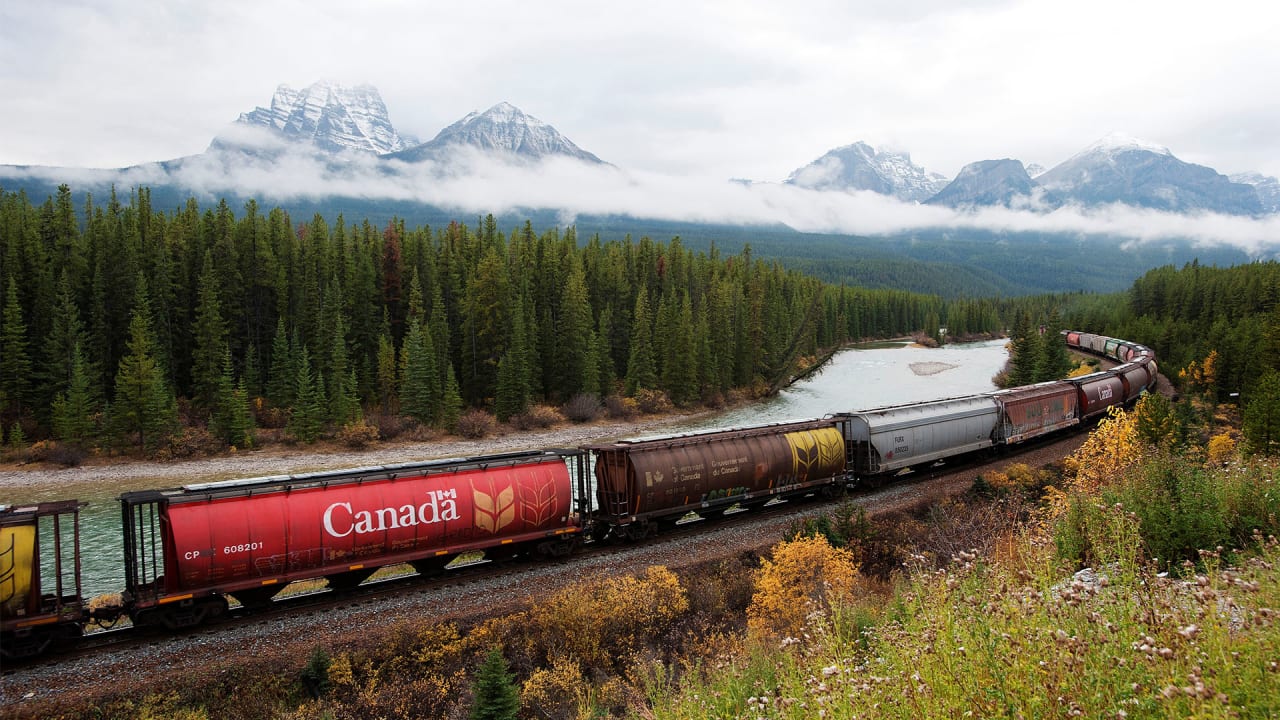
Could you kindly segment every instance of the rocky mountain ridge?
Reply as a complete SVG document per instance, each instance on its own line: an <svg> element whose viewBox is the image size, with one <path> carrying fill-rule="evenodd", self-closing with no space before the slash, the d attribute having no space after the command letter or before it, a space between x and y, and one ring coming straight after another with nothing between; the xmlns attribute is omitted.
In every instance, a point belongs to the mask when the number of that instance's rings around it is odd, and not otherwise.
<svg viewBox="0 0 1280 720"><path fill-rule="evenodd" d="M929 172L912 162L909 153L884 150L878 151L863 141L829 151L808 165L793 172L785 183L814 190L867 190L896 197L905 201L922 202L934 196L947 185L947 178L937 173Z"/></svg>
<svg viewBox="0 0 1280 720"><path fill-rule="evenodd" d="M400 151L417 144L413 138L400 135L392 123L379 91L371 85L343 86L322 80L299 91L282 84L276 89L269 107L259 107L240 115L234 124L237 129L244 127L264 129L291 143L297 143L326 153L360 152L382 154ZM211 145L213 149L241 144L235 138L220 135Z"/></svg>
<svg viewBox="0 0 1280 720"><path fill-rule="evenodd" d="M1227 178L1212 169L1179 160L1168 148L1116 133L1100 139L1072 157L1048 170L1010 159L978 161L965 166L954 180L927 196L906 197L891 184L879 182L879 175L869 180L865 171L835 173L829 169L850 156L849 148L857 148L858 159L879 156L864 142L836 149L793 173L787 182L816 189L848 191L867 190L923 203L957 208L998 206L1049 211L1067 204L1090 207L1120 204L1178 213L1214 212L1237 215L1256 215L1280 212L1280 181L1252 172Z"/></svg>
<svg viewBox="0 0 1280 720"><path fill-rule="evenodd" d="M1169 212L1258 215L1280 213L1280 180L1253 172L1227 177L1210 168L1181 161L1167 148L1125 136L1111 134L1048 170L1012 159L986 160L969 164L952 181L913 162L907 152L874 148L863 141L836 148L790 174L784 184L820 192L870 191L907 202L963 208L995 206L1046 211L1067 205L1089 208L1117 203ZM329 178L350 176L353 161L389 173L421 164L432 172L457 172L455 160L536 163L551 158L567 158L594 165L609 165L594 154L582 149L550 125L505 102L468 114L423 143L396 130L378 90L371 85L344 86L323 80L300 90L280 85L268 105L243 113L214 139L204 154L95 174L125 186L144 169L220 173L243 166L269 171L297 151L318 161ZM20 176L31 168L0 166L0 176ZM48 168L45 175L68 169Z"/></svg>

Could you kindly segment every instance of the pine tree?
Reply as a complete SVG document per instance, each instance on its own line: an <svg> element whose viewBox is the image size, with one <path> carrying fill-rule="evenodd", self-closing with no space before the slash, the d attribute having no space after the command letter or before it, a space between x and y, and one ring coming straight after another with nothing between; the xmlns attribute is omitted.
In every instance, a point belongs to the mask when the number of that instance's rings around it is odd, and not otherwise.
<svg viewBox="0 0 1280 720"><path fill-rule="evenodd" d="M642 286L637 297L633 316L630 352L626 377L626 393L633 397L640 389L654 389L658 383L653 353L651 319L649 312L647 290Z"/></svg>
<svg viewBox="0 0 1280 720"><path fill-rule="evenodd" d="M238 383L233 383L231 358L229 348L225 353L210 419L210 432L228 445L240 448L251 447L253 443L253 421L248 402L248 396L243 379Z"/></svg>
<svg viewBox="0 0 1280 720"><path fill-rule="evenodd" d="M655 367L655 371L661 384L665 386L668 365L672 362L673 344L671 334L678 321L679 307L679 301L676 290L671 290L663 293L657 304L657 312L652 324L653 330L651 337Z"/></svg>
<svg viewBox="0 0 1280 720"><path fill-rule="evenodd" d="M27 330L18 301L16 284L10 278L7 284L6 299L2 316L3 326L0 330L0 413L15 418L22 414L30 391L31 360L28 351Z"/></svg>
<svg viewBox="0 0 1280 720"><path fill-rule="evenodd" d="M340 314L334 323L330 347L329 377L330 381L328 396L329 402L327 417L331 423L340 426L352 421L360 411L353 374L353 368L349 368L345 323Z"/></svg>
<svg viewBox="0 0 1280 720"><path fill-rule="evenodd" d="M55 437L64 442L79 445L88 444L95 435L93 418L96 408L90 388L90 378L86 370L79 344L73 348L71 375L66 392L57 394L52 407L52 420Z"/></svg>
<svg viewBox="0 0 1280 720"><path fill-rule="evenodd" d="M448 363L446 381L441 401L438 425L452 432L456 427L464 405L460 392L456 375L452 363Z"/></svg>
<svg viewBox="0 0 1280 720"><path fill-rule="evenodd" d="M502 259L494 249L489 249L476 268L472 281L467 288L462 350L463 356L460 379L463 396L475 404L492 395L495 389L497 364L505 348L506 332L509 327L510 298L508 291L508 281Z"/></svg>
<svg viewBox="0 0 1280 720"><path fill-rule="evenodd" d="M1029 313L1024 311L1017 315L1011 334L1010 347L1010 367L1006 381L1007 388L1035 383L1035 375L1040 358L1040 339L1037 328L1032 324Z"/></svg>
<svg viewBox="0 0 1280 720"><path fill-rule="evenodd" d="M199 406L209 410L213 408L222 372L224 355L229 351L226 325L223 319L218 285L219 279L213 270L211 253L205 252L203 267L198 284L198 296L193 333L192 362L191 374L193 398Z"/></svg>
<svg viewBox="0 0 1280 720"><path fill-rule="evenodd" d="M548 389L561 400L565 400L581 392L595 392L595 383L588 383L587 372L592 328L594 324L581 263L571 259L567 277L559 301L560 309L557 326L559 339L555 346L554 366L555 370L555 385ZM591 375L598 379L598 369L592 368Z"/></svg>
<svg viewBox="0 0 1280 720"><path fill-rule="evenodd" d="M136 436L136 445L148 449L158 446L177 424L177 413L175 400L165 381L164 374L155 358L150 322L150 305L144 280L140 274L136 286L134 307L129 326L129 339L126 346L128 352L120 361L115 378L115 395L111 405L111 419L118 435L122 437Z"/></svg>
<svg viewBox="0 0 1280 720"><path fill-rule="evenodd" d="M437 417L440 391L436 386L437 369L432 346L428 339L428 334L420 323L413 323L405 337L401 355L400 411L414 418L424 425L431 424Z"/></svg>
<svg viewBox="0 0 1280 720"><path fill-rule="evenodd" d="M1252 452L1268 455L1273 455L1280 451L1280 373L1268 370L1245 397L1242 428L1245 437ZM1190 403L1184 400L1184 404Z"/></svg>
<svg viewBox="0 0 1280 720"><path fill-rule="evenodd" d="M241 376L248 398L257 398L261 396L263 390L262 386L260 360L256 344L251 344L246 348L243 371Z"/></svg>
<svg viewBox="0 0 1280 720"><path fill-rule="evenodd" d="M500 650L496 647L491 649L484 662L477 671L473 687L473 703L470 715L471 720L515 720L519 706L519 693L513 677L508 670L508 665Z"/></svg>
<svg viewBox="0 0 1280 720"><path fill-rule="evenodd" d="M47 398L69 393L76 353L79 353L83 373L89 381L87 388L92 398L101 397L100 387L92 384L92 378L100 377L100 373L84 356L87 340L87 335L73 296L65 269L61 275L57 290L51 328L44 344L45 360L43 376Z"/></svg>
<svg viewBox="0 0 1280 720"><path fill-rule="evenodd" d="M292 405L295 398L298 370L293 348L290 343L285 327L285 322L282 317L278 322L272 345L269 376L267 380L266 396L271 405L277 408L286 408Z"/></svg>
<svg viewBox="0 0 1280 720"><path fill-rule="evenodd" d="M936 310L930 310L926 316L924 331L925 336L932 339L941 344L942 340L940 329L941 323L939 315Z"/></svg>
<svg viewBox="0 0 1280 720"><path fill-rule="evenodd" d="M287 427L290 433L299 440L309 443L317 439L322 429L325 410L325 401L322 378L313 372L309 353L304 345L299 354L299 358L295 380L295 400Z"/></svg>
<svg viewBox="0 0 1280 720"><path fill-rule="evenodd" d="M671 320L673 325L664 332L668 337L668 359L664 369L663 384L675 404L686 404L698 398L696 355L692 311L687 293L682 291L680 300Z"/></svg>
<svg viewBox="0 0 1280 720"><path fill-rule="evenodd" d="M598 365L597 377L598 381L598 396L603 399L615 393L616 371L612 354L611 342L612 332L612 317L609 307L605 306L601 311L600 315L599 326L595 334L596 354Z"/></svg>
<svg viewBox="0 0 1280 720"><path fill-rule="evenodd" d="M409 293L405 321L410 327L414 322L426 323L428 319L424 305L424 298L418 273L416 267L411 274Z"/></svg>
<svg viewBox="0 0 1280 720"><path fill-rule="evenodd" d="M447 370L452 360L450 339L451 327L440 284L436 283L433 288L430 320L426 328L433 349L438 371L438 386L444 388L447 381Z"/></svg>
<svg viewBox="0 0 1280 720"><path fill-rule="evenodd" d="M1061 336L1062 324L1058 310L1054 308L1050 311L1046 324L1046 328L1039 344L1040 355L1033 380L1039 382L1062 379L1070 372L1072 365L1065 342Z"/></svg>
<svg viewBox="0 0 1280 720"><path fill-rule="evenodd" d="M377 380L379 404L383 413L392 413L392 403L398 395L398 381L397 370L398 364L395 349L389 333L389 322L383 333L379 335L377 358Z"/></svg>
<svg viewBox="0 0 1280 720"><path fill-rule="evenodd" d="M26 446L26 439L25 434L19 422L15 420L10 427L6 441L9 447L13 449L20 449Z"/></svg>
<svg viewBox="0 0 1280 720"><path fill-rule="evenodd" d="M720 374L719 355L712 351L712 339L711 324L708 314L708 303L705 298L698 308L694 334L697 354L698 384L703 391L713 391L717 387Z"/></svg>
<svg viewBox="0 0 1280 720"><path fill-rule="evenodd" d="M530 375L526 360L528 350L522 313L513 313L513 328L510 346L500 362L497 375L494 405L494 409L497 419L504 422L514 416L526 412L530 401Z"/></svg>
<svg viewBox="0 0 1280 720"><path fill-rule="evenodd" d="M585 344L584 363L581 378L580 387L573 395L584 393L590 394L598 398L602 397L598 393L601 386L600 375L600 355L601 349L597 340L595 331L588 326Z"/></svg>

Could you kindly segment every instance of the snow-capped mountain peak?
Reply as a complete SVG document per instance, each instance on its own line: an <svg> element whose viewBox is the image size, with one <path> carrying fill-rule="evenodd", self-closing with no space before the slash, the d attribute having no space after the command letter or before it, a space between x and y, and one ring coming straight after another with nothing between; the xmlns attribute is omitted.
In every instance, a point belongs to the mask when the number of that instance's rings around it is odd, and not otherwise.
<svg viewBox="0 0 1280 720"><path fill-rule="evenodd" d="M927 200L926 204L947 206L959 208L986 206L998 206L1044 210L1056 208L1060 203L1056 197L1043 191L1030 177L1020 161L1007 158L981 161L968 164L958 173L956 178L937 194Z"/></svg>
<svg viewBox="0 0 1280 720"><path fill-rule="evenodd" d="M1252 186L1255 190L1261 203L1263 212L1270 213L1280 212L1280 179L1254 172L1232 174L1228 177L1232 182Z"/></svg>
<svg viewBox="0 0 1280 720"><path fill-rule="evenodd" d="M497 124L520 124L532 128L548 127L547 124L538 119L524 113L517 107L507 102L503 101L483 112L473 111L465 116L458 124L466 125L481 120Z"/></svg>
<svg viewBox="0 0 1280 720"><path fill-rule="evenodd" d="M1258 195L1252 186L1235 183L1212 169L1180 160L1164 147L1123 135L1113 134L1102 139L1036 178L1046 189L1067 201L1086 206L1119 203L1173 212L1191 212L1210 211L1231 214L1255 214L1263 211Z"/></svg>
<svg viewBox="0 0 1280 720"><path fill-rule="evenodd" d="M912 162L909 154L903 151L877 150L864 142L857 142L830 151L808 165L793 172L785 183L815 190L867 190L909 201L922 201L931 197L948 183L942 175L929 172Z"/></svg>
<svg viewBox="0 0 1280 720"><path fill-rule="evenodd" d="M432 140L416 147L393 154L392 158L411 162L440 157L461 148L469 148L488 153L497 153L526 160L536 160L552 156L566 156L592 163L604 163L597 156L581 149L550 125L522 111L511 103L501 102L482 112L471 112L458 121L445 128Z"/></svg>
<svg viewBox="0 0 1280 720"><path fill-rule="evenodd" d="M1078 156L1096 153L1113 153L1130 150L1140 150L1165 155L1173 155L1167 147L1120 132L1112 132L1085 148Z"/></svg>
<svg viewBox="0 0 1280 720"><path fill-rule="evenodd" d="M377 89L371 85L363 84L348 87L329 80L322 80L300 90L281 84L273 95L269 108L260 107L240 115L234 124L268 130L291 142L308 145L325 152L335 154L350 151L377 154L399 151L412 145L412 140L401 137L390 121L386 107ZM221 137L214 144L236 144Z"/></svg>

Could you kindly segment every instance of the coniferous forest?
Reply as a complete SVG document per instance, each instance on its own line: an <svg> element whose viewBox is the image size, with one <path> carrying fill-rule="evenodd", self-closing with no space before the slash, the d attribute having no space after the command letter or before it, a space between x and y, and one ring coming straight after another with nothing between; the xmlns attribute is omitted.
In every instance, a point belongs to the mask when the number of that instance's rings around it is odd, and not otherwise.
<svg viewBox="0 0 1280 720"><path fill-rule="evenodd" d="M386 416L452 431L467 411L483 411L504 422L537 404L570 405L585 415L607 403L687 406L736 394L759 395L786 379L799 363L852 339L889 337L922 331L934 336L943 321L957 334L999 331L1001 311L995 301L943 301L934 295L834 286L753 256L749 244L731 254L714 247L696 254L673 239L577 237L573 227L536 232L530 223L504 231L491 216L432 228L314 216L304 221L250 201L237 211L224 202L202 207L194 198L171 211L152 207L149 190L78 200L67 185L38 205L21 193L0 193L0 424L9 445L49 438L74 446L156 450L192 428L207 429L219 443L243 447L253 442L254 427L281 427L302 442Z"/></svg>

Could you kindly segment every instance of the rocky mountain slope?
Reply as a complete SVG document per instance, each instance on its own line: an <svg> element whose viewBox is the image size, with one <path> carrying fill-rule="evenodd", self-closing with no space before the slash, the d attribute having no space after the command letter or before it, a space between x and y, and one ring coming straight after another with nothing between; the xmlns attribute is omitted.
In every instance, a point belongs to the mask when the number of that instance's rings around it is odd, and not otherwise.
<svg viewBox="0 0 1280 720"><path fill-rule="evenodd" d="M912 162L909 154L904 152L879 151L862 141L834 149L804 167L792 172L785 183L814 190L867 190L909 201L921 202L937 194L947 183L945 176L930 172Z"/></svg>

